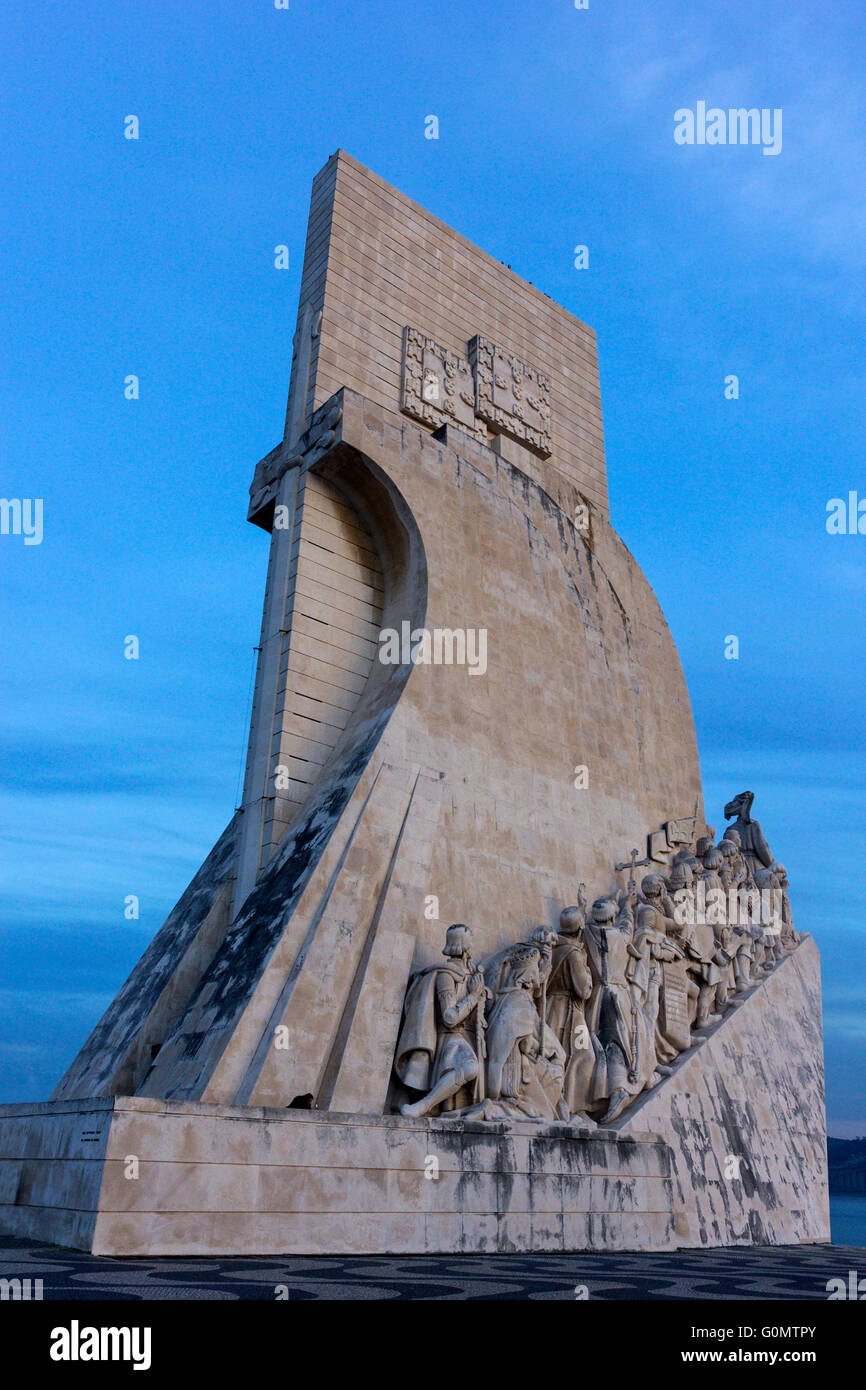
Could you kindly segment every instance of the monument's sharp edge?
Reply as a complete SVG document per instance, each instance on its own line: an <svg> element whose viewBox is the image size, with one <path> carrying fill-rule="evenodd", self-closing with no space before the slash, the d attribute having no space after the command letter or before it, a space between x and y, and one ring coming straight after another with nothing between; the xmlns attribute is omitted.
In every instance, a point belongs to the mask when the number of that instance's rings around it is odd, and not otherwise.
<svg viewBox="0 0 866 1390"><path fill-rule="evenodd" d="M179 1018L207 963L218 948L230 920L230 890L234 878L238 823L235 815L56 1088L52 1098L58 1100L132 1092L142 1083L163 1040Z"/></svg>
<svg viewBox="0 0 866 1390"><path fill-rule="evenodd" d="M389 410L399 398L401 381L401 340L404 324L412 325L457 353L465 355L467 342L478 332L550 374L555 448L552 459L539 471L571 481L606 517L608 503L595 332L576 317L340 149L322 172L316 203L331 201L327 271L321 324L316 341L315 406L321 405L334 391L347 386Z"/></svg>
<svg viewBox="0 0 866 1390"><path fill-rule="evenodd" d="M105 1170L114 1099L103 1099L0 1105L0 1226L15 1235L91 1251Z"/></svg>

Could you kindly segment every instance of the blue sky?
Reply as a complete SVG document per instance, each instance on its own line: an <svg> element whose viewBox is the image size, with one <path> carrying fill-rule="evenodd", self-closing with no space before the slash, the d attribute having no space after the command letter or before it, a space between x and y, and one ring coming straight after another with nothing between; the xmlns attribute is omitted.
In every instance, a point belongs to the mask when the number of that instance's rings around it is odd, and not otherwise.
<svg viewBox="0 0 866 1390"><path fill-rule="evenodd" d="M2 8L6 334L2 352L3 496L44 498L43 544L0 535L4 645L2 765L3 867L0 894L0 1100L45 1097L220 832L236 802L267 557L267 537L244 521L252 467L281 435L311 178L340 145L593 325L598 334L612 518L659 595L686 669L698 729L708 813L719 827L723 802L748 785L771 845L790 870L797 923L815 934L822 952L830 1130L866 1134L866 940L858 878L866 812L864 725L866 536L828 536L826 501L866 487L862 440L866 180L863 16L859 4L591 2L582 12L569 0L386 4L256 0L55 4L10 2ZM783 109L783 149L777 157L752 146L677 146L673 112L697 104ZM123 660L124 636L139 635L141 660ZM124 920L126 895L140 896L140 921ZM139 115L140 140L122 138L126 115ZM290 270L273 268L277 243L290 246ZM123 398L128 373L141 378L139 401ZM739 661L724 660L726 635L740 637ZM589 269L574 269L574 245L590 247ZM739 376L740 399L724 400L724 377ZM428 114L440 118L439 140L423 138Z"/></svg>

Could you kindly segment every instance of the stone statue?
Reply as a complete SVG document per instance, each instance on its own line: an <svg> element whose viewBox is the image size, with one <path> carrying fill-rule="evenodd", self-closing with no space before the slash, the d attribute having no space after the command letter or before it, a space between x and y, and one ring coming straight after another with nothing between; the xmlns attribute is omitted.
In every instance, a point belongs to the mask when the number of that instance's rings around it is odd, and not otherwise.
<svg viewBox="0 0 866 1390"><path fill-rule="evenodd" d="M725 837L718 844L717 851L721 858L721 863L718 869L718 874L722 887L727 895L732 891L738 893L740 889L745 883L747 875L747 870L738 846L733 839Z"/></svg>
<svg viewBox="0 0 866 1390"><path fill-rule="evenodd" d="M754 887L745 897L753 942L752 961L752 981L758 983L775 968L780 923L774 913L774 878L770 870L758 868L754 875Z"/></svg>
<svg viewBox="0 0 866 1390"><path fill-rule="evenodd" d="M533 998L542 985L542 957L537 945L519 942L506 956L502 964L500 983L488 1019L485 1117L495 1118L498 1112L497 1101L507 1114L552 1120L558 1117L566 1058L565 1051L552 1031L539 1015Z"/></svg>
<svg viewBox="0 0 866 1390"><path fill-rule="evenodd" d="M754 798L754 793L747 791L740 794L727 804L724 809L725 818L738 817L733 825L726 828L725 837L730 839L730 833L733 829L739 838L741 853L752 876L760 868L770 866L774 859L758 822L751 819L750 813Z"/></svg>
<svg viewBox="0 0 866 1390"><path fill-rule="evenodd" d="M681 924L677 939L684 950L689 974L690 1017L695 1028L702 1029L712 1022L718 1021L719 1015L713 1012L713 1006L722 977L719 964L716 959L717 951L714 929L715 924L726 920L727 900L720 875L725 861L720 851L710 844L705 849L703 855L703 871L700 877L695 913L692 920Z"/></svg>
<svg viewBox="0 0 866 1390"><path fill-rule="evenodd" d="M719 969L719 976L712 1005L713 1012L719 1015L727 1008L731 998L736 990L735 966L736 942L733 926L726 920L714 924L714 960Z"/></svg>
<svg viewBox="0 0 866 1390"><path fill-rule="evenodd" d="M730 861L733 866L733 874L737 881L737 888L749 890L754 887L754 881L751 869L742 853L740 835L733 826L728 828L719 844L719 848L726 857L726 863ZM734 846L732 854L729 846Z"/></svg>
<svg viewBox="0 0 866 1390"><path fill-rule="evenodd" d="M739 994L750 988L754 981L753 975L754 967L755 943L752 928L742 917L733 928L733 939L732 947L734 954L733 964L735 993Z"/></svg>
<svg viewBox="0 0 866 1390"><path fill-rule="evenodd" d="M640 902L653 908L659 915L662 920L656 924L656 929L672 934L676 928L676 919L677 909L676 904L670 893L668 884L661 873L654 872L643 876L639 897ZM691 871L687 863L678 873L677 882L680 887L690 879Z"/></svg>
<svg viewBox="0 0 866 1390"><path fill-rule="evenodd" d="M773 868L759 869L755 875L755 882L760 894L760 905L759 909L765 970L769 972L782 957L784 952L781 938L782 924L782 898L777 886L776 875Z"/></svg>
<svg viewBox="0 0 866 1390"><path fill-rule="evenodd" d="M484 1008L486 997L483 974L474 967L470 952L471 932L464 924L454 924L447 929L444 950L448 963L427 968L415 976L408 987L395 1062L395 1073L408 1089L425 1092L419 1100L401 1105L401 1114L417 1117L428 1114L440 1104L450 1109L471 1102L472 1096L460 1097L461 1092L484 1073L480 1069L484 1048ZM476 1085L474 1099L482 1098Z"/></svg>
<svg viewBox="0 0 866 1390"><path fill-rule="evenodd" d="M627 977L644 1016L646 1030L652 1032L655 1052L655 1067L660 1077L669 1073L679 1049L669 1043L658 1028L663 986L663 965L681 959L682 953L676 942L661 928L662 919L658 909L650 904L644 903L638 906L634 936L629 948L632 959L627 969ZM650 1084L654 1084L656 1077L651 1077Z"/></svg>
<svg viewBox="0 0 866 1390"><path fill-rule="evenodd" d="M705 885L705 893L714 888L717 892L722 890L722 881L720 873L724 866L725 862L724 856L720 850L714 846L709 846L705 852L702 860L703 868L701 880Z"/></svg>
<svg viewBox="0 0 866 1390"><path fill-rule="evenodd" d="M585 931L586 950L595 987L587 1020L590 1031L598 1038L599 1054L593 1089L593 1099L598 1102L607 1101L607 1108L599 1120L602 1125L611 1122L620 1116L634 1097L661 1078L657 1072L654 1033L641 1006L639 991L632 988L628 973L635 953L629 951L633 929L633 905L629 894L618 903L610 897L599 899L594 904Z"/></svg>
<svg viewBox="0 0 866 1390"><path fill-rule="evenodd" d="M590 1103L596 1062L597 1043L590 1033L585 1019L585 1006L592 993L592 983L583 938L586 922L585 905L580 903L576 906L564 908L560 915L560 929L553 950L547 989L546 1022L563 1048L567 1058L562 1097L559 1108L560 1118L567 1119L578 1116L585 1120L587 1108Z"/></svg>
<svg viewBox="0 0 866 1390"><path fill-rule="evenodd" d="M683 847L674 854L670 862L670 871L679 870L685 865L691 872L692 881L697 882L704 869L701 846L708 840L712 843L710 837L702 837L697 842L695 848L689 845Z"/></svg>
<svg viewBox="0 0 866 1390"><path fill-rule="evenodd" d="M670 865L671 869L682 864L690 864L695 856L690 846L684 846L677 850L673 855L670 861Z"/></svg>
<svg viewBox="0 0 866 1390"><path fill-rule="evenodd" d="M700 860L705 868L705 856L710 850L714 848L714 838L710 834L697 839L695 851L695 857Z"/></svg>
<svg viewBox="0 0 866 1390"><path fill-rule="evenodd" d="M785 866L779 863L774 863L772 870L774 874L775 884L782 897L782 915L781 938L782 944L785 949L790 951L796 947L800 940L800 935L794 930L793 917L788 891L789 883Z"/></svg>
<svg viewBox="0 0 866 1390"><path fill-rule="evenodd" d="M540 957L538 973L540 982L535 996L540 1018L546 1018L547 1007L546 1003L547 997L548 981L551 973L553 953L558 940L557 933L548 926L539 926L532 931L528 944L536 946Z"/></svg>
<svg viewBox="0 0 866 1390"><path fill-rule="evenodd" d="M764 921L765 909L761 900L761 892L756 882L751 887L740 895L739 908L739 925L736 929L742 944L748 940L748 954L744 950L738 951L738 960L748 958L748 977L743 989L760 982L772 967L772 960L768 958L768 945L770 941L766 933L766 926L770 924Z"/></svg>
<svg viewBox="0 0 866 1390"><path fill-rule="evenodd" d="M721 977L720 970L715 960L716 950L714 928L711 922L705 921L682 926L677 940L684 950L686 968L689 978L688 990L690 1019L694 1028L701 1029L718 1020L719 1016L712 1012L712 1006Z"/></svg>
<svg viewBox="0 0 866 1390"><path fill-rule="evenodd" d="M660 1071L664 1074L679 1052L690 1045L688 1007L689 990L696 994L696 990L686 972L685 955L682 939L688 904L682 895L691 893L692 868L688 860L683 859L672 869L670 880L666 881L660 873L649 874L642 879L638 922L644 932L651 931L668 942L667 950L654 949L652 953L658 964L658 1004L653 1021L656 1055ZM674 885L675 902L668 893L670 882Z"/></svg>
<svg viewBox="0 0 866 1390"><path fill-rule="evenodd" d="M692 846L682 845L673 853L667 873L649 871L636 889L635 868L652 860L639 860L636 848L614 871L630 870L627 889L595 900L589 915L581 883L577 905L561 909L558 932L538 925L528 939L499 949L478 966L472 960L470 928L459 923L447 928L443 963L410 978L393 1070L405 1087L421 1095L399 1106L403 1115L418 1117L437 1111L450 1117L498 1121L516 1119L608 1124L618 1119L639 1094L661 1082L680 1053L693 1046L693 1033L718 1020L733 998L762 981L801 940L794 929L785 868L773 860L758 823L749 819L753 795L747 791L728 804L724 814L739 817L716 846L711 826Z"/></svg>
<svg viewBox="0 0 866 1390"><path fill-rule="evenodd" d="M686 911L689 900L694 908L694 886L695 880L691 865L688 861L683 860L673 864L667 877L664 881L668 899L672 904L674 911L668 914L674 916L675 920L679 922Z"/></svg>

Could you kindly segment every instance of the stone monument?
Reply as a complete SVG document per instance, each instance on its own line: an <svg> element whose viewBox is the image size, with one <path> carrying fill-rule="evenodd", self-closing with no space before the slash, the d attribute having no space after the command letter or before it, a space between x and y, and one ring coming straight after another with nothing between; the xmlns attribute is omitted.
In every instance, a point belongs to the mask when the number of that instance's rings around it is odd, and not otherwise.
<svg viewBox="0 0 866 1390"><path fill-rule="evenodd" d="M313 186L284 438L254 469L248 520L269 534L270 555L242 805L48 1102L0 1107L0 1222L17 1233L112 1255L571 1250L829 1240L818 954L810 937L795 933L784 868L774 860L745 792L725 808L731 825L718 844L704 817L694 726L680 662L657 600L609 520L595 335L569 313L341 151L328 160Z"/></svg>

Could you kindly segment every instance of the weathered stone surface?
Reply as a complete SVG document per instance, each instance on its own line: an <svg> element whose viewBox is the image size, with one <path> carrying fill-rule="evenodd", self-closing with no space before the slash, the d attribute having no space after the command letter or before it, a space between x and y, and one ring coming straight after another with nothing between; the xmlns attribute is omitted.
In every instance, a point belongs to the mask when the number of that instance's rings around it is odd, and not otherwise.
<svg viewBox="0 0 866 1390"><path fill-rule="evenodd" d="M461 666L377 667L310 799L282 840L197 983L182 1014L171 1018L150 1071L135 1087L144 1094L219 1101L287 1102L327 1081L339 1093L332 1048L360 968L377 973L374 957L361 966L363 935L353 907L331 913L332 879L343 853L353 854L347 873L357 901L375 914L402 823L398 800L370 793L389 767L443 782L438 818L427 823L426 868L401 908L413 934L411 966L431 962L440 952L441 920L469 920L476 929L478 954L487 954L539 922L553 923L581 879L598 891L612 887L609 846L635 843L675 805L692 809L701 797L694 733L680 665L655 599L616 535L599 517L592 548L542 488L487 448L488 479L462 451L434 441L421 429L344 390L332 448L313 466L353 497L369 496L380 517L389 497L412 522L417 539L404 549L402 590L393 586L382 624L399 628L402 621L488 630L488 670L480 679ZM248 1083L279 1026L289 1027L294 1080L259 1092ZM366 1037L354 1031L353 1052L393 1055L400 1013L392 1007L384 1040L379 1016L371 1019ZM383 1107L388 1080L378 1068L353 1084L351 1102L364 1111ZM589 788L574 788L575 764L590 768ZM439 920L424 917L424 898L438 896ZM531 691L532 719L513 693ZM400 994L406 974L390 979ZM340 968L322 973L324 960Z"/></svg>
<svg viewBox="0 0 866 1390"><path fill-rule="evenodd" d="M224 936L231 918L231 891L236 863L238 820L235 816L56 1088L52 1098L59 1100L133 1092L144 1082L165 1035L183 1013L190 996Z"/></svg>
<svg viewBox="0 0 866 1390"><path fill-rule="evenodd" d="M114 1106L112 1099L97 1099L0 1106L0 1225L10 1233L82 1249L91 1250Z"/></svg>
<svg viewBox="0 0 866 1390"><path fill-rule="evenodd" d="M673 1152L677 1243L685 1246L732 1244L776 1244L830 1241L819 957L813 940L807 936L762 984L756 986L698 1044L679 1058L672 1075L636 1105L617 1127L621 1134L649 1130L662 1136Z"/></svg>
<svg viewBox="0 0 866 1390"><path fill-rule="evenodd" d="M18 1234L57 1241L105 1255L266 1254L493 1252L545 1250L672 1248L670 1156L665 1145L650 1136L582 1135L564 1126L455 1126L442 1121L168 1102L119 1097L110 1102L0 1107L0 1224ZM85 1162L76 1157L91 1129L100 1134ZM138 1159L137 1177L129 1177L129 1156Z"/></svg>
<svg viewBox="0 0 866 1390"><path fill-rule="evenodd" d="M141 1097L0 1107L0 1225L12 1232L107 1254L405 1252L630 1249L758 1243L788 1244L829 1240L817 951L808 937L674 1065L673 1073L612 1127L593 1132L558 1124L497 1124L166 1101ZM128 1157L138 1160L138 1177L129 1178Z"/></svg>
<svg viewBox="0 0 866 1390"><path fill-rule="evenodd" d="M549 378L532 366L480 335L476 335L469 344L469 358L475 381L475 413L495 433L503 433L544 458L550 455L552 446L551 425L551 386Z"/></svg>
<svg viewBox="0 0 866 1390"><path fill-rule="evenodd" d="M466 430L486 442L486 432L475 416L475 383L469 361L427 338L416 329L406 326L403 338L403 365L401 407L404 412L422 423L436 428L450 423Z"/></svg>
<svg viewBox="0 0 866 1390"><path fill-rule="evenodd" d="M479 335L539 373L550 383L550 459L538 461L546 490L554 497L563 482L581 491L604 517L609 512L595 333L572 314L340 149L314 179L297 328L301 340L317 325L307 373L294 372L299 387L290 391L289 418L297 434L309 423L310 413L345 386L390 412L399 407L402 365L402 333L407 325L464 359L471 339ZM305 411L292 413L295 397L303 393ZM286 443L296 438L287 424Z"/></svg>

